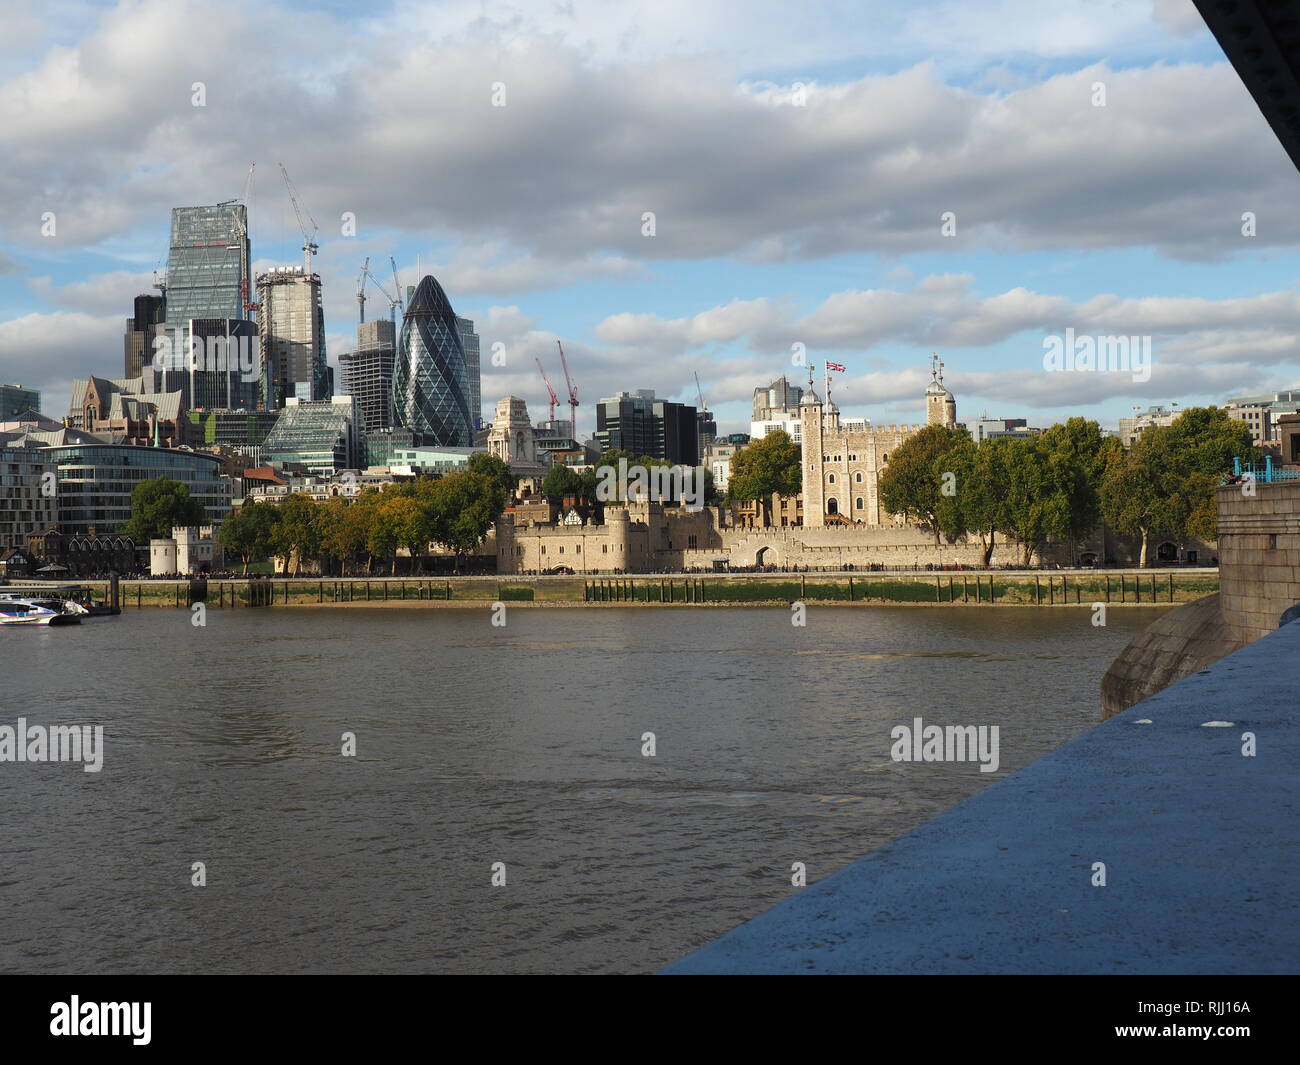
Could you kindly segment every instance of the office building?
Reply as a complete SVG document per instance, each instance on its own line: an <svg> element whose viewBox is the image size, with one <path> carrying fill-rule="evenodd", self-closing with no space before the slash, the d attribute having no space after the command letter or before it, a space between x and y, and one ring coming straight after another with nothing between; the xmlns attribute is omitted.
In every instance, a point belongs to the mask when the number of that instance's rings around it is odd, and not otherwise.
<svg viewBox="0 0 1300 1065"><path fill-rule="evenodd" d="M474 321L457 316L456 323L465 357L467 382L469 390L469 403L472 426L477 430L482 424L480 344L480 337L474 330Z"/></svg>
<svg viewBox="0 0 1300 1065"><path fill-rule="evenodd" d="M246 206L237 202L211 206L183 207L172 209L164 320L173 329L187 330L192 319L244 319L248 316L250 261Z"/></svg>
<svg viewBox="0 0 1300 1065"><path fill-rule="evenodd" d="M1135 408L1135 416L1130 418L1122 418L1118 420L1119 435L1122 445L1126 448L1130 448L1140 435L1149 428L1170 425L1181 415L1182 411L1168 409L1163 406L1151 406L1145 411Z"/></svg>
<svg viewBox="0 0 1300 1065"><path fill-rule="evenodd" d="M14 434L0 434L0 549L26 550L28 537L44 532L55 524L57 517L54 487L56 483L46 475L56 475L56 467L46 452L38 447L19 446Z"/></svg>
<svg viewBox="0 0 1300 1065"><path fill-rule="evenodd" d="M26 411L40 413L41 395L39 390L30 389L17 385L0 385L0 422L5 422L16 418Z"/></svg>
<svg viewBox="0 0 1300 1065"><path fill-rule="evenodd" d="M394 420L397 425L412 430L421 446L472 447L475 429L466 361L456 316L442 287L433 277L425 275L408 301L398 342L393 383Z"/></svg>
<svg viewBox="0 0 1300 1065"><path fill-rule="evenodd" d="M341 392L356 398L363 433L393 426L393 376L396 348L394 323L385 318L358 324L356 351L340 354Z"/></svg>
<svg viewBox="0 0 1300 1065"><path fill-rule="evenodd" d="M291 397L307 402L328 400L332 393L332 378L326 357L320 278L315 272L308 274L302 266L275 267L257 276L258 324L260 344L261 404L265 409L278 409Z"/></svg>
<svg viewBox="0 0 1300 1065"><path fill-rule="evenodd" d="M696 412L695 407L656 398L653 390L638 390L634 392L620 392L615 397L601 398L596 407L597 428L594 437L601 451L622 450L635 455L664 459L674 464L697 465L699 458Z"/></svg>
<svg viewBox="0 0 1300 1065"><path fill-rule="evenodd" d="M66 534L108 533L117 531L130 520L132 491L142 481L162 476L185 483L192 497L203 506L207 523L221 521L231 512L232 480L221 473L221 459L201 452L119 444L80 444L42 448L40 452L56 465L57 530Z"/></svg>
<svg viewBox="0 0 1300 1065"><path fill-rule="evenodd" d="M340 395L324 401L306 401L290 396L274 427L263 442L261 455L264 461L274 466L282 466L287 463L299 464L312 474L331 475L340 470L358 468L360 436L357 430L359 419L354 396Z"/></svg>
<svg viewBox="0 0 1300 1065"><path fill-rule="evenodd" d="M134 298L134 314L127 319L124 335L124 377L128 379L141 377L154 360L156 339L166 328L165 310L165 297L142 294Z"/></svg>
<svg viewBox="0 0 1300 1065"><path fill-rule="evenodd" d="M768 386L754 389L752 421L760 422L799 420L799 406L803 391L800 386L791 384L783 375Z"/></svg>

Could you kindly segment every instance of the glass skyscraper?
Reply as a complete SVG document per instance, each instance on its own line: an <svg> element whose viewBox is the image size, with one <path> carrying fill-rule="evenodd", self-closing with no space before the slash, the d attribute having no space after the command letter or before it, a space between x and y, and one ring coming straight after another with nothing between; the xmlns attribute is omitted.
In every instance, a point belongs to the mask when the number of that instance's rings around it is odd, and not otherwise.
<svg viewBox="0 0 1300 1065"><path fill-rule="evenodd" d="M421 446L470 447L473 443L474 419L471 410L472 395L469 384L465 353L456 316L442 287L432 276L424 276L408 303L398 343L393 380L394 418L398 425L410 429Z"/></svg>
<svg viewBox="0 0 1300 1065"><path fill-rule="evenodd" d="M211 206L179 207L172 210L166 296L166 321L169 327L186 329L191 319L243 319L247 317L244 304L249 301L250 257L246 206L235 203Z"/></svg>
<svg viewBox="0 0 1300 1065"><path fill-rule="evenodd" d="M456 321L465 355L471 419L471 426L477 430L482 421L481 404L481 383L480 338L474 329L474 321L457 316Z"/></svg>

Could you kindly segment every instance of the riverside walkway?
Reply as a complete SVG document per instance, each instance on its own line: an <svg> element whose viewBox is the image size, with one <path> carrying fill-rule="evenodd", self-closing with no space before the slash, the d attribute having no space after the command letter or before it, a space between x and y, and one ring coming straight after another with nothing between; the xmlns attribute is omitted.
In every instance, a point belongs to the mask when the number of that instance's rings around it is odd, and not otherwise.
<svg viewBox="0 0 1300 1065"><path fill-rule="evenodd" d="M1129 709L876 852L838 871L669 967L667 973L908 973L1233 974L1300 973L1300 622L1295 621ZM1094 886L1097 862L1105 865L1105 886ZM1246 733L1253 734L1256 754L1243 756Z"/></svg>

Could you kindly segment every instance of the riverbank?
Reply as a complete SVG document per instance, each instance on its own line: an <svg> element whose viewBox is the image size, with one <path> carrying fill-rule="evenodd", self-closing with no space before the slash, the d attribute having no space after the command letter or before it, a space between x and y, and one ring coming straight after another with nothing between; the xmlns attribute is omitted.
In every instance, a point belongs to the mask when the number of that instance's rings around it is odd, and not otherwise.
<svg viewBox="0 0 1300 1065"><path fill-rule="evenodd" d="M270 578L191 581L121 581L119 591L122 609L182 608L201 600L210 608L363 606L476 607L499 602L521 606L787 606L794 602L822 605L910 604L914 605L1013 606L1169 605L1193 601L1220 589L1216 569L1161 570L836 573L581 575L576 576L375 578ZM108 600L108 583L84 582L99 600Z"/></svg>

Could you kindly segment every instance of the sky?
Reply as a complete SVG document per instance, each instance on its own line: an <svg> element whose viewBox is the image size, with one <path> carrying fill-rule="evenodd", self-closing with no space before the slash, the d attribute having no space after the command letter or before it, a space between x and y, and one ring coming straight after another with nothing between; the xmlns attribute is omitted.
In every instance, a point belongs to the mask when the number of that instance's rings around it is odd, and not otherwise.
<svg viewBox="0 0 1300 1065"><path fill-rule="evenodd" d="M930 352L941 356L961 419L1022 417L1040 427L1079 414L1112 426L1138 406L1203 404L1300 385L1300 178L1189 0L927 0L790 3L786 0L297 3L273 0L0 0L6 28L0 48L0 381L41 389L45 413L63 416L76 378L122 376L122 332L133 301L165 266L170 208L239 198L255 162L249 206L254 268L300 263L302 238L278 168L283 163L316 225L330 362L354 347L361 261L391 288L390 255L404 286L431 272L482 336L484 416L506 394L525 398L536 421L548 411L537 356L564 400L555 340L562 339L580 399L579 431L591 434L595 400L629 388L697 404L695 374L723 433L748 431L752 391L784 374L806 381L808 364L838 363L833 395L842 412L886 424L921 421ZM1045 345L1070 329L1077 336L1150 337L1150 373L1045 369ZM388 301L368 282L368 318L388 314Z"/></svg>

